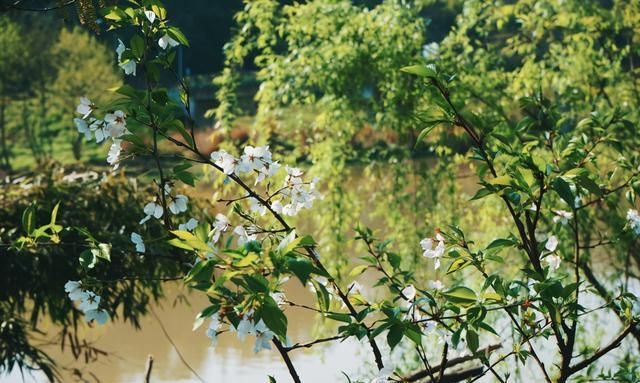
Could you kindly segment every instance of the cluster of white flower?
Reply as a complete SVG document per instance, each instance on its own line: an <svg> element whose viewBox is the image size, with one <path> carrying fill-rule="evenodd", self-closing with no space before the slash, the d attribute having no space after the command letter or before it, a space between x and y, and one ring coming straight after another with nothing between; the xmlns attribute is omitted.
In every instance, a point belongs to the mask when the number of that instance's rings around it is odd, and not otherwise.
<svg viewBox="0 0 640 383"><path fill-rule="evenodd" d="M118 38L118 44L116 48L117 57L118 61L118 65L122 68L126 75L131 75L136 76L137 63L135 59L129 58L122 59L122 55L127 49L124 43ZM175 47L179 45L179 42L172 38L166 33L158 40L158 45L161 49L165 50L169 47ZM146 10L144 13L146 17L151 24L155 24L154 23L157 17L155 13L150 10Z"/></svg>
<svg viewBox="0 0 640 383"><path fill-rule="evenodd" d="M109 318L108 313L104 310L99 308L101 297L97 295L93 292L82 288L82 281L69 281L65 284L64 288L71 300L76 301L81 301L78 307L84 314L87 322L94 320L99 324L104 324Z"/></svg>
<svg viewBox="0 0 640 383"><path fill-rule="evenodd" d="M637 235L640 235L640 215L637 210L633 209L629 209L626 216L627 220L628 221L631 228Z"/></svg>
<svg viewBox="0 0 640 383"><path fill-rule="evenodd" d="M440 232L436 232L435 240L431 238L425 238L419 242L424 251L423 256L430 258L434 258L435 262L434 266L436 270L441 266L440 259L444 254L445 250L444 238ZM437 244L435 247L433 246L437 240Z"/></svg>
<svg viewBox="0 0 640 383"><path fill-rule="evenodd" d="M85 97L80 97L80 103L76 109L77 113L81 114L82 118L74 118L74 122L79 132L84 135L87 140L92 140L94 136L97 144L108 138L112 138L112 144L109 150L107 161L110 165L114 166L114 171L119 165L119 159L121 151L122 136L130 133L126 126L126 121L124 112L118 109L112 113L107 113L102 120L90 117L92 113L96 108L95 104Z"/></svg>
<svg viewBox="0 0 640 383"><path fill-rule="evenodd" d="M268 146L255 147L246 146L241 156L237 158L223 150L211 152L211 159L226 175L238 175L250 173L256 174L255 185L269 178L275 176L281 167L278 161L273 161L272 156ZM303 182L302 177L303 173L299 168L285 166L286 174L283 187L276 193L286 198L273 199L276 195L269 197L272 210L277 213L292 216L296 215L300 210L312 207L313 203L319 196L317 189L318 178L314 178L311 182ZM255 198L248 198L251 211L263 216L267 211L267 205Z"/></svg>
<svg viewBox="0 0 640 383"><path fill-rule="evenodd" d="M275 335L266 325L261 319L257 324L251 319L252 311L251 311L242 316L243 318L234 329L237 333L237 336L240 341L244 341L248 335L253 335L257 337L253 349L256 354L263 349L271 349L271 341Z"/></svg>
<svg viewBox="0 0 640 383"><path fill-rule="evenodd" d="M280 200L273 201L272 206L274 211L290 216L294 216L303 209L308 209L312 207L314 202L319 196L317 189L318 178L316 177L310 182L305 184L302 179L303 172L299 168L284 166L287 173L281 193L284 196L290 199L284 203Z"/></svg>
<svg viewBox="0 0 640 383"><path fill-rule="evenodd" d="M171 187L165 184L164 189L164 193L168 202L168 209L172 214L177 215L188 210L188 197L182 194L178 194L174 196L171 193ZM143 209L145 215L139 223L143 224L153 217L154 218L159 219L163 216L164 212L163 206L155 201L146 204ZM194 218L195 224L187 222L189 225L197 226L197 222Z"/></svg>
<svg viewBox="0 0 640 383"><path fill-rule="evenodd" d="M216 151L211 153L211 159L216 165L220 167L225 174L229 175L233 174L238 175L245 173L252 173L257 172L259 177L262 174L262 178L256 180L256 184L265 179L265 177L274 175L280 167L278 161L272 161L272 156L268 146L256 147L250 146L246 146L241 157L237 158L223 150Z"/></svg>

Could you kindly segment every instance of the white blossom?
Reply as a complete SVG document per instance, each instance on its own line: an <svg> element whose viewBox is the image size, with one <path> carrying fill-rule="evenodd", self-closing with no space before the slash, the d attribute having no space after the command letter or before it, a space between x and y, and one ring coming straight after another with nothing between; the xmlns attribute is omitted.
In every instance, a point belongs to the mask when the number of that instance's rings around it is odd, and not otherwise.
<svg viewBox="0 0 640 383"><path fill-rule="evenodd" d="M271 349L271 341L275 335L272 331L271 332L261 319L255 326L256 338L253 351L257 353L263 349Z"/></svg>
<svg viewBox="0 0 640 383"><path fill-rule="evenodd" d="M410 284L403 288L401 292L403 299L405 299L408 301L413 301L416 295L417 290L414 286Z"/></svg>
<svg viewBox="0 0 640 383"><path fill-rule="evenodd" d="M265 163L271 162L271 153L267 146L259 147L247 146L244 148L244 152L240 159L240 162L238 168L239 172L244 173L251 172L259 169L263 167Z"/></svg>
<svg viewBox="0 0 640 383"><path fill-rule="evenodd" d="M283 206L280 200L276 200L271 203L271 207L273 211L280 214L281 213L283 213Z"/></svg>
<svg viewBox="0 0 640 383"><path fill-rule="evenodd" d="M439 49L439 44L436 42L431 42L431 43L423 45L422 50L422 56L426 59L433 58L433 57L438 55Z"/></svg>
<svg viewBox="0 0 640 383"><path fill-rule="evenodd" d="M120 110L118 110L111 113L107 113L104 118L104 122L106 123L106 128L108 132L110 137L114 138L118 138L123 135L129 133L126 127L126 122L124 112Z"/></svg>
<svg viewBox="0 0 640 383"><path fill-rule="evenodd" d="M95 321L99 324L105 324L109 317L108 314L104 309L99 309L99 305L101 298L93 292L82 289L82 281L69 281L64 286L65 290L68 294L70 299L74 301L81 301L77 308L83 312L83 313L87 322Z"/></svg>
<svg viewBox="0 0 640 383"><path fill-rule="evenodd" d="M274 293L270 293L270 295L278 305L279 306L281 306L285 304L286 302L286 295L282 292L272 292Z"/></svg>
<svg viewBox="0 0 640 383"><path fill-rule="evenodd" d="M248 242L251 241L256 240L257 236L255 233L251 234L247 231L245 227L241 225L235 227L233 232L238 236L238 246L242 246Z"/></svg>
<svg viewBox="0 0 640 383"><path fill-rule="evenodd" d="M113 170L117 169L119 165L119 160L121 152L121 145L122 141L118 139L114 139L111 146L110 147L107 158L107 163L108 163L113 166Z"/></svg>
<svg viewBox="0 0 640 383"><path fill-rule="evenodd" d="M267 207L255 198L254 197L250 197L249 199L248 197L249 207L251 212L256 213L262 216L265 215L267 211Z"/></svg>
<svg viewBox="0 0 640 383"><path fill-rule="evenodd" d="M434 266L436 270L440 268L440 259L444 254L445 250L444 237L438 232L435 239L439 243L434 247L434 239L430 238L425 238L419 242L424 251L423 256L434 259Z"/></svg>
<svg viewBox="0 0 640 383"><path fill-rule="evenodd" d="M547 241L545 245L545 249L551 252L554 252L556 249L558 245L558 239L555 235L551 235L547 240Z"/></svg>
<svg viewBox="0 0 640 383"><path fill-rule="evenodd" d="M187 209L188 197L182 194L179 194L169 203L168 208L174 215L177 214L187 211Z"/></svg>
<svg viewBox="0 0 640 383"><path fill-rule="evenodd" d="M93 310L89 310L84 313L86 322L90 322L94 320L99 324L101 325L106 323L109 318L108 314L105 310L101 309L91 309Z"/></svg>
<svg viewBox="0 0 640 383"><path fill-rule="evenodd" d="M274 176L278 171L281 167L277 160L273 162L269 163L268 163L259 169L258 170L258 174L256 178L255 184L257 184L268 178L270 178Z"/></svg>
<svg viewBox="0 0 640 383"><path fill-rule="evenodd" d="M168 35L169 34L166 34L160 38L158 42L158 45L164 50L166 50L168 46L172 47L175 47L179 45L179 43Z"/></svg>
<svg viewBox="0 0 640 383"><path fill-rule="evenodd" d="M129 59L119 64L119 67L123 69L125 75L129 75L136 76L137 72L137 62L131 59Z"/></svg>
<svg viewBox="0 0 640 383"><path fill-rule="evenodd" d="M87 118L92 112L95 108L95 104L92 102L86 97L81 97L80 100L80 104L77 105L76 112L80 114L81 114L83 119Z"/></svg>
<svg viewBox="0 0 640 383"><path fill-rule="evenodd" d="M92 132L89 127L88 123L83 119L79 118L74 118L74 123L79 133L84 134L87 141L90 141L93 137Z"/></svg>
<svg viewBox="0 0 640 383"><path fill-rule="evenodd" d="M556 270L560 267L561 260L560 256L554 254L550 254L544 258L545 262L548 264L551 269Z"/></svg>
<svg viewBox="0 0 640 383"><path fill-rule="evenodd" d="M249 319L247 313L243 318L238 324L236 328L237 334L237 336L240 341L244 341L249 334L255 334L255 328L253 322Z"/></svg>
<svg viewBox="0 0 640 383"><path fill-rule="evenodd" d="M227 152L223 150L219 150L211 153L211 159L215 164L221 168L225 174L230 175L235 173L237 168L239 164L239 160Z"/></svg>
<svg viewBox="0 0 640 383"><path fill-rule="evenodd" d="M277 248L278 251L282 251L284 249L291 243L295 240L296 236L296 232L295 230L291 230L287 236L285 236L279 244Z"/></svg>
<svg viewBox="0 0 640 383"><path fill-rule="evenodd" d="M162 206L154 202L149 202L151 203L146 204L143 210L146 215L146 216L138 223L143 224L148 221L151 217L155 217L157 219L161 218L163 214L163 210Z"/></svg>
<svg viewBox="0 0 640 383"><path fill-rule="evenodd" d="M100 143L106 139L109 135L105 127L104 121L100 120L95 120L90 124L89 128L94 132L96 140L96 143Z"/></svg>
<svg viewBox="0 0 640 383"><path fill-rule="evenodd" d="M219 240L221 233L227 231L230 226L230 221L225 215L218 213L215 218L213 225L212 234L213 232L212 241L214 244ZM211 231L209 235L211 236Z"/></svg>
<svg viewBox="0 0 640 383"><path fill-rule="evenodd" d="M121 62L122 54L125 52L126 48L126 47L122 41L123 40L118 39L118 44L116 48L116 50L118 62Z"/></svg>
<svg viewBox="0 0 640 383"><path fill-rule="evenodd" d="M132 232L131 235L131 240L135 245L136 251L139 253L145 253L146 249L143 240L142 236L138 233Z"/></svg>
<svg viewBox="0 0 640 383"><path fill-rule="evenodd" d="M181 230L190 231L194 230L197 226L199 221L194 218L190 218L186 223L180 224L179 223L178 229Z"/></svg>
<svg viewBox="0 0 640 383"><path fill-rule="evenodd" d="M636 235L640 235L640 215L637 210L633 209L629 209L627 212L626 218L631 228L635 233Z"/></svg>
<svg viewBox="0 0 640 383"><path fill-rule="evenodd" d="M429 282L429 287L436 290L440 290L444 288L446 286L439 280L434 280Z"/></svg>
<svg viewBox="0 0 640 383"><path fill-rule="evenodd" d="M73 281L69 280L64 286L65 292L67 292L70 299L75 301L76 300L80 300L83 295L82 282L80 281Z"/></svg>
<svg viewBox="0 0 640 383"><path fill-rule="evenodd" d="M555 223L559 222L564 225L568 223L569 220L573 218L573 213L563 210L558 210L553 213L557 214L553 217L553 222Z"/></svg>
<svg viewBox="0 0 640 383"><path fill-rule="evenodd" d="M151 10L145 10L144 13L146 17L149 21L149 22L153 24L156 18L156 14Z"/></svg>
<svg viewBox="0 0 640 383"><path fill-rule="evenodd" d="M206 336L210 338L211 340L211 346L214 347L217 345L218 338L217 335L217 331L220 327L221 325L220 316L218 312L211 317L211 321L206 331Z"/></svg>
<svg viewBox="0 0 640 383"><path fill-rule="evenodd" d="M101 297L90 291L86 291L86 296L83 296L83 298L78 308L85 313L91 310L97 310L101 299Z"/></svg>
<svg viewBox="0 0 640 383"><path fill-rule="evenodd" d="M375 378L374 378L369 382L372 383L387 383L392 374L393 374L394 368L392 367L387 366L379 370L378 373Z"/></svg>

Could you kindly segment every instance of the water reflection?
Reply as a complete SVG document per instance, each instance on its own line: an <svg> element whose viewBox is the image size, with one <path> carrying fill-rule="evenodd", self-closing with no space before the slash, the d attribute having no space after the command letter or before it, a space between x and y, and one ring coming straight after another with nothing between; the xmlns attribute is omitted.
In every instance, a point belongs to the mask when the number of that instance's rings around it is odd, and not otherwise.
<svg viewBox="0 0 640 383"><path fill-rule="evenodd" d="M197 313L208 304L204 295L196 293L191 294L179 283L167 283L165 287L166 299L150 306L152 314L140 319L141 331L137 331L129 323L111 322L105 326L82 330L81 334L97 348L108 352L109 356L100 358L95 362L82 366L67 353L61 352L58 345L43 347L62 366L75 366L82 370L87 381L116 382L143 382L147 355L153 355L152 382L200 382L184 364L162 330L163 326L183 357L206 382L229 381L254 382L265 382L270 374L279 382L289 381L290 377L276 350L265 350L256 355L252 352L253 342L250 336L245 342L241 342L232 334L221 334L217 347L213 349L204 333L204 326L192 333L191 326ZM353 377L361 370L360 366L366 358L366 346L354 340L349 340L342 343L316 346L312 349L298 349L290 354L304 382L322 382L344 380L341 370ZM318 317L309 311L288 306L289 332L294 342L310 342ZM291 301L304 304L313 304L313 295L295 279L287 283L285 291ZM43 382L45 377L37 375L24 377L26 382ZM8 377L7 382L22 382L22 377L15 371ZM187 294L189 305L178 303L174 308L173 303L183 294ZM72 379L72 375L65 371L64 382ZM40 327L45 328L52 326L43 319Z"/></svg>

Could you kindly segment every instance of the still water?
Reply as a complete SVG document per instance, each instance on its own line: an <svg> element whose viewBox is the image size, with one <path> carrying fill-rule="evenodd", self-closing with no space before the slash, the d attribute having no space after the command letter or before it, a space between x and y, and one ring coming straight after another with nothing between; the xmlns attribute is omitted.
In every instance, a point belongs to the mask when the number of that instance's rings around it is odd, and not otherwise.
<svg viewBox="0 0 640 383"><path fill-rule="evenodd" d="M202 294L191 294L177 282L166 283L166 300L151 306L152 314L141 319L142 330L136 331L131 325L116 321L100 327L88 328L82 334L98 348L110 354L86 365L81 361L74 361L69 351L61 353L58 345L43 347L62 366L80 368L88 382L143 382L148 354L154 359L150 382L201 382L181 360L177 351L205 382L266 382L270 374L279 382L289 382L290 378L278 352L274 350L263 350L257 355L252 352L253 342L250 336L241 343L233 333L220 334L218 345L214 349L205 335L206 324L196 331L191 331L193 321L197 313L209 304ZM292 360L304 382L329 382L346 380L340 371L355 377L367 356L366 346L355 341L346 341L339 344L316 346L312 349L299 349L291 352ZM310 341L318 318L310 311L288 306L289 333L294 343ZM313 304L314 296L295 279L287 283L286 295L289 299L297 303ZM1 382L23 382L19 372L15 371L10 376L1 378ZM47 380L41 375L24 375L24 382L42 382ZM188 305L181 301L173 306L176 298L187 293ZM72 375L63 371L66 380L73 381ZM164 333L162 326L172 341Z"/></svg>

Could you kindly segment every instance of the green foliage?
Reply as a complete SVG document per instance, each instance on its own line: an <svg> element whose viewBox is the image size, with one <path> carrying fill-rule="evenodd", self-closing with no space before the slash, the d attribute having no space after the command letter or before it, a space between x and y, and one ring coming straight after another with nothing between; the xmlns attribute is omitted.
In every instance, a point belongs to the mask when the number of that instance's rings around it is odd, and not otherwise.
<svg viewBox="0 0 640 383"><path fill-rule="evenodd" d="M146 244L149 252L163 257L137 256L129 237L133 229L146 236L160 235L158 225L150 225L145 229L131 226L140 219L138 207L149 197L148 189L139 188L131 180L118 176L101 175L93 172L66 174L58 169L1 186L4 192L0 198L0 246L2 253L0 265L4 273L0 286L0 348L1 372L6 373L14 368L41 369L49 376L55 372L54 363L33 341L32 337L35 332L40 336L56 336L58 331L64 335L68 332L79 337L75 332L82 317L62 288L67 281L80 279L101 294L105 306L114 311L112 315L139 327L141 316L146 313L150 302L162 297L161 279L180 277L185 271L178 260L190 259L160 241ZM40 318L46 314L55 327L41 328ZM92 277L86 278L84 267L90 265ZM82 345L66 345L80 351L85 352ZM89 263L84 264L87 252Z"/></svg>

